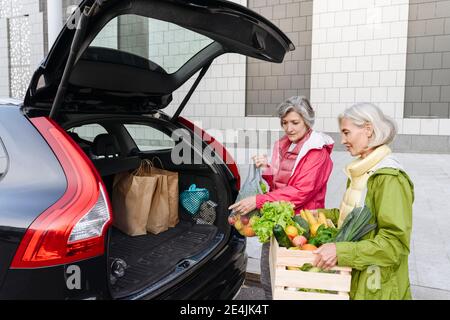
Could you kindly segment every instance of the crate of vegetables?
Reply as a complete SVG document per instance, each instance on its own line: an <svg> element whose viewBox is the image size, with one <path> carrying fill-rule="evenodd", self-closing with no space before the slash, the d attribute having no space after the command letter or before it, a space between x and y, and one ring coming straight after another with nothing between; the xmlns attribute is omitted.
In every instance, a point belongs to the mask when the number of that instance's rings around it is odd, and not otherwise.
<svg viewBox="0 0 450 320"><path fill-rule="evenodd" d="M330 270L323 270L312 266L316 255L312 252L325 243L344 241L357 241L375 228L376 224L370 224L371 214L367 207L354 209L346 218L340 229L336 228L331 220L327 219L323 213L315 215L309 210L301 211L299 215L294 214L293 206L290 202L279 201L281 202L265 203L257 220L251 227L262 243L270 241L270 252L269 259L272 284L273 299L326 300L344 300L349 299L349 295L351 283L351 268L345 267L336 267Z"/></svg>
<svg viewBox="0 0 450 320"><path fill-rule="evenodd" d="M272 294L274 300L348 300L351 282L351 268L345 267L336 267L328 271L322 270L312 266L314 259L314 254L308 250L291 250L280 246L274 236L271 241L269 260L272 285Z"/></svg>

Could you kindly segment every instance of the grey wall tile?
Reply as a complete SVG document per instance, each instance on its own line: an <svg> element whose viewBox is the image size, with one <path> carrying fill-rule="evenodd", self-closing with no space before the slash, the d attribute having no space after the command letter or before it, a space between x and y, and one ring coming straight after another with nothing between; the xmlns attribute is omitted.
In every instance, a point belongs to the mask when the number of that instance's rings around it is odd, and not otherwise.
<svg viewBox="0 0 450 320"><path fill-rule="evenodd" d="M427 69L437 69L442 68L442 53L426 53L428 54L424 54L424 68Z"/></svg>
<svg viewBox="0 0 450 320"><path fill-rule="evenodd" d="M440 102L440 86L432 86L430 87L423 87L422 96L422 101L425 102Z"/></svg>
<svg viewBox="0 0 450 320"><path fill-rule="evenodd" d="M430 108L430 114L439 118L449 118L449 103L431 103ZM450 101L450 99L445 99L447 100L440 100L443 101ZM442 90L441 95L446 91L444 90ZM450 90L450 89L446 89L449 90Z"/></svg>
<svg viewBox="0 0 450 320"><path fill-rule="evenodd" d="M432 85L432 70L417 70L419 71L414 71L414 86L428 86Z"/></svg>
<svg viewBox="0 0 450 320"><path fill-rule="evenodd" d="M397 135L394 140L391 146L393 151L396 152L408 152L411 150L412 140L412 136L410 135Z"/></svg>
<svg viewBox="0 0 450 320"><path fill-rule="evenodd" d="M430 114L430 104L428 103L424 103L420 102L422 103L413 103L413 113L415 116L419 116L428 117Z"/></svg>
<svg viewBox="0 0 450 320"><path fill-rule="evenodd" d="M442 69L438 70L433 70L432 84L435 85L450 85L450 69Z"/></svg>
<svg viewBox="0 0 450 320"><path fill-rule="evenodd" d="M422 152L432 152L436 153L445 151L445 153L449 152L448 137L446 136L422 136L416 135L412 137L412 141L411 148L414 150L419 150Z"/></svg>

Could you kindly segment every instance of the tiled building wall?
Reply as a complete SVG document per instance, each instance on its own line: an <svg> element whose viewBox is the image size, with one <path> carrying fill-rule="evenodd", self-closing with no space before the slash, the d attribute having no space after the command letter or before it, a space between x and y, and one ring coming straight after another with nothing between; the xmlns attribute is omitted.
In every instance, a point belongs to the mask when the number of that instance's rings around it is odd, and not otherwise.
<svg viewBox="0 0 450 320"><path fill-rule="evenodd" d="M408 49L405 106L405 117L436 118L450 118L450 111L450 1L437 0L410 0L409 10Z"/></svg>
<svg viewBox="0 0 450 320"><path fill-rule="evenodd" d="M4 96L8 96L12 95L16 98L22 98L32 73L44 56L44 23L43 14L41 11L41 0L0 0L0 61L3 61L0 65L0 95Z"/></svg>
<svg viewBox="0 0 450 320"><path fill-rule="evenodd" d="M397 120L401 132L403 123L404 93L408 19L408 0L314 0L313 17L311 100L316 109L317 114L316 129L331 132L338 132L337 116L347 107L356 102L368 101L379 105L384 112Z"/></svg>
<svg viewBox="0 0 450 320"><path fill-rule="evenodd" d="M212 43L212 40L204 36L197 33L170 23L153 19L149 21L149 58L164 68L167 72L171 73L176 71L186 63L191 58L205 47Z"/></svg>
<svg viewBox="0 0 450 320"><path fill-rule="evenodd" d="M135 54L142 57L149 57L149 19L133 15L125 15L118 18L118 42L120 50L131 53Z"/></svg>
<svg viewBox="0 0 450 320"><path fill-rule="evenodd" d="M116 18L109 22L105 27L93 41L90 46L107 47L105 48L118 49L119 47L119 38L118 31L119 33L118 24L118 19Z"/></svg>
<svg viewBox="0 0 450 320"><path fill-rule="evenodd" d="M248 5L251 9L265 17L279 27L291 39L297 50L287 54L283 63L275 64L251 58L247 59L247 83L246 114L250 116L274 116L276 107L281 102L287 98L296 95L303 95L309 98L310 94L311 56L312 22L312 16L313 0L250 0Z"/></svg>

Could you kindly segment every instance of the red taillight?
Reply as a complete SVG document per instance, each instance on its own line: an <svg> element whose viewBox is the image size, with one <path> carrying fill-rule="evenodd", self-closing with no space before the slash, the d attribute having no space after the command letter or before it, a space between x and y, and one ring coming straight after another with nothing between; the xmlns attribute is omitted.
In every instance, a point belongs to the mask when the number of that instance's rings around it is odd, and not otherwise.
<svg viewBox="0 0 450 320"><path fill-rule="evenodd" d="M106 231L112 222L110 203L102 181L97 171L91 162L75 142L54 122L48 118L41 117L32 119L31 121L47 142L55 154L63 169L67 180L67 188L63 196L36 219L29 228L21 242L12 263L10 268L38 268L71 263L104 254L105 246L105 237Z"/></svg>
<svg viewBox="0 0 450 320"><path fill-rule="evenodd" d="M236 186L237 190L240 190L240 177L238 167L230 153L226 149L224 146L213 137L211 136L202 129L198 127L193 123L185 118L179 117L178 121L196 133L201 133L201 138L209 144L218 154L223 156L223 160L233 175L236 179Z"/></svg>

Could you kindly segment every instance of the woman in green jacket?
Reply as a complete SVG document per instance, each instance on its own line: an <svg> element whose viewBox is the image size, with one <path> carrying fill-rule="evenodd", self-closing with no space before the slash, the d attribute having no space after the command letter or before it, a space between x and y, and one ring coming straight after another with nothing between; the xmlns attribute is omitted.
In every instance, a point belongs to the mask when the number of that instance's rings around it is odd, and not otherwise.
<svg viewBox="0 0 450 320"><path fill-rule="evenodd" d="M350 299L411 299L408 265L408 256L410 252L410 240L412 225L412 205L414 198L413 183L395 157L391 156L391 151L387 145L392 141L397 131L395 122L383 114L379 108L370 103L361 103L348 108L339 118L342 141L351 155L357 158L344 169L348 179L346 191L339 209L318 209L340 227L347 214L356 206L359 207L365 204L373 214L373 222L377 222L377 228L367 235L360 242L344 242L325 244L315 251L316 255L315 266L327 269L337 266L347 266L353 268Z"/></svg>

